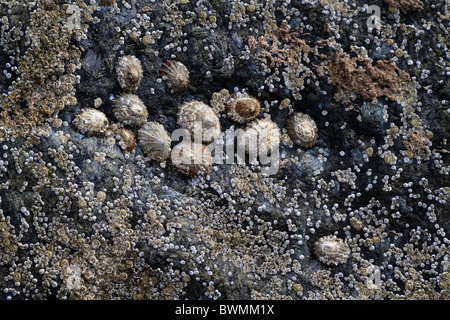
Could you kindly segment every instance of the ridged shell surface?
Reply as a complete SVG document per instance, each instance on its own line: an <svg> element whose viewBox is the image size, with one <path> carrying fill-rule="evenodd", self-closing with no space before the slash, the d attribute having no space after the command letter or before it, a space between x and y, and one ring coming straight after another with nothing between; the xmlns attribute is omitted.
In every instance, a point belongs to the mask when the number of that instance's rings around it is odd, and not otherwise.
<svg viewBox="0 0 450 320"><path fill-rule="evenodd" d="M308 148L312 147L316 142L318 137L317 130L318 132L317 126L315 122L309 115L305 114L298 112L300 113L294 113L286 122L286 128L289 135L294 142L295 143L303 147Z"/></svg>
<svg viewBox="0 0 450 320"><path fill-rule="evenodd" d="M194 177L203 174L209 170L212 165L213 160L211 154L209 150L205 145L188 141L182 141L173 148L171 155L171 161L173 166L179 171L188 176Z"/></svg>
<svg viewBox="0 0 450 320"><path fill-rule="evenodd" d="M334 235L330 235L319 238L314 245L314 253L319 260L323 263L328 265L335 266L346 262L350 255L350 249L347 243Z"/></svg>
<svg viewBox="0 0 450 320"><path fill-rule="evenodd" d="M139 88L141 81L143 77L143 72L140 60L134 56L130 55L119 57L116 67L117 79L121 88L126 91L130 92L134 92Z"/></svg>
<svg viewBox="0 0 450 320"><path fill-rule="evenodd" d="M73 121L73 123L78 129L82 133L88 136L95 135L103 134L108 125L108 120L105 114L102 112L92 108L86 108L81 110Z"/></svg>
<svg viewBox="0 0 450 320"><path fill-rule="evenodd" d="M176 92L186 91L188 87L189 83L189 72L187 68L180 62L172 60L167 60L165 64L164 62L160 71L163 75L163 80L165 80L168 86Z"/></svg>
<svg viewBox="0 0 450 320"><path fill-rule="evenodd" d="M246 133L249 138L250 143L246 145L246 152L250 154L257 154L266 155L272 153L275 149L279 147L281 135L280 130L276 123L269 119L266 118L262 119L257 119L247 124Z"/></svg>
<svg viewBox="0 0 450 320"><path fill-rule="evenodd" d="M139 129L138 134L139 144L142 148L145 154L146 154L152 159L160 162L166 160L170 156L171 148L170 150L171 143L171 139L168 134L163 125L156 122L147 122Z"/></svg>
<svg viewBox="0 0 450 320"><path fill-rule="evenodd" d="M180 127L188 129L192 136L191 139L194 139L194 133L196 129L200 132L200 125L201 127L202 143L211 143L221 135L221 127L219 119L212 109L211 107L200 101L192 100L184 103L179 107L177 115L177 122ZM194 141L198 143L200 141Z"/></svg>
<svg viewBox="0 0 450 320"><path fill-rule="evenodd" d="M137 95L127 93L123 94L114 100L112 108L114 114L118 121L126 125L132 125L139 126L146 122L148 116L148 112L146 107L142 101Z"/></svg>
<svg viewBox="0 0 450 320"><path fill-rule="evenodd" d="M133 152L136 145L134 134L129 130L124 128L119 128L117 131L117 137L119 141L119 146L126 152Z"/></svg>
<svg viewBox="0 0 450 320"><path fill-rule="evenodd" d="M259 116L261 112L261 104L258 99L246 93L239 93L230 99L227 105L226 109L228 118L236 122L241 123L249 122Z"/></svg>

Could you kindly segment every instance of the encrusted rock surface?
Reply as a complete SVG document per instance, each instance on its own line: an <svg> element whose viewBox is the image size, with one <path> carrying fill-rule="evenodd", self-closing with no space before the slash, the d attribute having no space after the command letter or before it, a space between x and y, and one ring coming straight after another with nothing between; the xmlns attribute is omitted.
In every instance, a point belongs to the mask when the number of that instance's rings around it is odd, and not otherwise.
<svg viewBox="0 0 450 320"><path fill-rule="evenodd" d="M450 299L448 207L450 203L449 156L449 30L450 12L448 1L372 1L381 11L381 24L369 30L366 1L313 0L267 1L246 0L226 1L145 0L107 1L112 7L99 6L97 0L0 0L0 299L440 299ZM262 103L256 122L269 117L280 128L279 165L276 174L262 175L263 164L253 165L228 153L226 158L213 151L213 163L207 172L191 178L176 170L170 160L154 162L134 140L143 121L160 123L172 137L176 131L178 107L189 100L212 104L222 132L245 130L246 124L227 119L225 105L231 96L246 92ZM112 109L114 99L124 94L115 69L118 58L133 54L141 63L143 78L134 94L141 99L149 114L138 124L117 121ZM288 140L286 120L297 111L311 116L317 126L317 141L307 149ZM345 242L344 258L328 266L320 262L313 246L327 235ZM76 115L89 107L104 113L109 123L99 134L85 134L76 127ZM174 91L159 71L166 60L182 61L189 73L189 85ZM234 150L236 139L226 135L216 138L223 149ZM180 142L172 138L172 148Z"/></svg>

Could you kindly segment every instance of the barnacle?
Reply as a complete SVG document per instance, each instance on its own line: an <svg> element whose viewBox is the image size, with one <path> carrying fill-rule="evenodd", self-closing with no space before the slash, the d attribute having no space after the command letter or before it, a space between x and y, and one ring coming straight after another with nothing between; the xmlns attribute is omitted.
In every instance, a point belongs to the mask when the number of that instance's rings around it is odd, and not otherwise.
<svg viewBox="0 0 450 320"><path fill-rule="evenodd" d="M146 107L140 98L136 95L129 93L127 93L120 96L113 101L112 109L115 116L120 122L126 125L135 125L140 126L146 121L148 116L148 112Z"/></svg>
<svg viewBox="0 0 450 320"><path fill-rule="evenodd" d="M115 68L117 75L117 79L119 83L121 88L129 92L136 91L139 87L141 81L143 77L143 72L140 60L132 55L128 55L119 58Z"/></svg>
<svg viewBox="0 0 450 320"><path fill-rule="evenodd" d="M319 260L323 263L329 265L333 265L335 266L346 262L350 255L350 249L346 241L344 241L334 235L330 235L319 238L314 244L314 253Z"/></svg>
<svg viewBox="0 0 450 320"><path fill-rule="evenodd" d="M105 130L108 125L108 119L104 113L95 109L89 108L85 108L80 111L73 121L73 123L78 129L82 133L89 136L96 134L102 134Z"/></svg>
<svg viewBox="0 0 450 320"><path fill-rule="evenodd" d="M217 139L221 132L221 127L220 122L217 116L214 112L211 107L202 102L195 100L183 103L179 108L177 115L177 122L180 127L188 129L195 138L195 131L201 132L202 140L205 143L209 143Z"/></svg>
<svg viewBox="0 0 450 320"><path fill-rule="evenodd" d="M286 128L289 135L295 143L303 147L308 148L312 147L315 144L318 137L317 131L318 131L315 121L308 115L298 112L300 113L294 113L286 122Z"/></svg>
<svg viewBox="0 0 450 320"><path fill-rule="evenodd" d="M176 92L186 91L189 84L189 72L185 66L180 62L172 60L166 60L167 64L163 63L160 72L164 74L163 79L167 82L168 86Z"/></svg>
<svg viewBox="0 0 450 320"><path fill-rule="evenodd" d="M209 150L205 145L184 140L173 148L171 155L171 161L173 166L179 171L188 176L194 177L207 172L212 165L212 158L211 154Z"/></svg>
<svg viewBox="0 0 450 320"><path fill-rule="evenodd" d="M171 140L168 134L163 125L156 122L147 122L138 130L139 144L145 153L152 159L156 161L164 161L169 157L171 149L170 150Z"/></svg>
<svg viewBox="0 0 450 320"><path fill-rule="evenodd" d="M246 93L238 93L235 95L233 95L226 107L227 115L230 119L239 123L244 123L252 120L256 118L260 114L261 110L261 103L257 99Z"/></svg>

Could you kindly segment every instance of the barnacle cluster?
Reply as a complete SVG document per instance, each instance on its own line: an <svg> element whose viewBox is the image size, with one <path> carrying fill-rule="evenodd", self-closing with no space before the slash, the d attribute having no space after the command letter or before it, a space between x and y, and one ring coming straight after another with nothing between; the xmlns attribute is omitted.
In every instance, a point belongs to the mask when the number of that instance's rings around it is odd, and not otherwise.
<svg viewBox="0 0 450 320"><path fill-rule="evenodd" d="M353 58L348 54L342 51L337 51L329 69L333 76L333 82L338 86L339 90L334 97L336 101L346 104L355 99L354 93L358 94L364 99L375 102L378 97L384 96L395 101L395 94L399 92L399 88L400 84L410 80L410 75L396 66L395 62L391 60L387 61L383 60L378 60L374 65L369 58ZM360 68L361 64L365 68Z"/></svg>
<svg viewBox="0 0 450 320"><path fill-rule="evenodd" d="M413 10L423 9L423 3L419 0L385 0L386 3L392 8L401 10L403 12Z"/></svg>
<svg viewBox="0 0 450 320"><path fill-rule="evenodd" d="M214 92L212 95L209 103L215 113L218 114L224 111L227 104L231 97L230 93L227 89L223 89L218 92Z"/></svg>

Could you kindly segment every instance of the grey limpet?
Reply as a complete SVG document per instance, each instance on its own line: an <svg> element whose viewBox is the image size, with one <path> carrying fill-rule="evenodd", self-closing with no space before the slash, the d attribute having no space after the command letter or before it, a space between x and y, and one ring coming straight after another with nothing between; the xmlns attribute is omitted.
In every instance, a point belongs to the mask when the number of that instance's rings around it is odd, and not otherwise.
<svg viewBox="0 0 450 320"><path fill-rule="evenodd" d="M313 249L314 253L319 260L320 261L325 264L335 266L339 264L345 263L348 259L350 255L350 249L347 242L339 238L334 235L329 235L320 238L314 243L314 247Z"/></svg>

